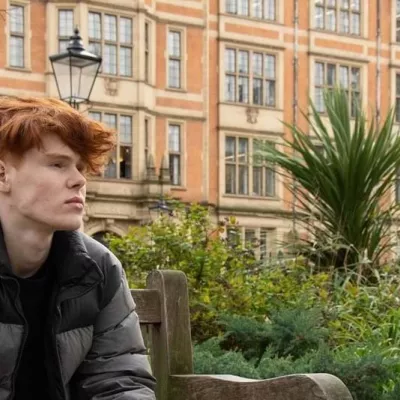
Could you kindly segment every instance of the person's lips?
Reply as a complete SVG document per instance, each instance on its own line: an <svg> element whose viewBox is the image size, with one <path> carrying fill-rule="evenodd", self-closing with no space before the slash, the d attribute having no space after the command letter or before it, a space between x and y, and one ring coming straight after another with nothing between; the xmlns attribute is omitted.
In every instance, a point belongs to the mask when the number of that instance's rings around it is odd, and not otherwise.
<svg viewBox="0 0 400 400"><path fill-rule="evenodd" d="M66 204L75 204L79 205L79 204L83 206L84 204L84 202L82 198L78 196L75 196L71 198L66 201Z"/></svg>

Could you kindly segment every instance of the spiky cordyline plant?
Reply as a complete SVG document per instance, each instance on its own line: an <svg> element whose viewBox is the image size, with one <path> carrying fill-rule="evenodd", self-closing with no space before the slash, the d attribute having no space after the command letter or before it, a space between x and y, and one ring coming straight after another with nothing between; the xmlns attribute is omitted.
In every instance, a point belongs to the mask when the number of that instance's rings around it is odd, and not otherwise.
<svg viewBox="0 0 400 400"><path fill-rule="evenodd" d="M350 267L359 264L362 259L372 265L377 265L382 255L392 243L390 236L393 214L398 207L391 201L396 173L400 160L400 137L393 130L393 112L389 113L378 130L373 121L368 122L364 113L358 109L354 119L350 117L347 95L341 88L325 93L325 107L329 123L325 124L312 102L310 115L304 115L310 126L310 135L295 126L287 125L292 131L292 140L284 140L284 145L290 151L284 151L268 145L263 150L263 155L277 166L283 175L294 178L296 189L292 185L288 185L290 190L296 193L300 219L310 233L307 247L311 256L321 264L339 267Z"/></svg>

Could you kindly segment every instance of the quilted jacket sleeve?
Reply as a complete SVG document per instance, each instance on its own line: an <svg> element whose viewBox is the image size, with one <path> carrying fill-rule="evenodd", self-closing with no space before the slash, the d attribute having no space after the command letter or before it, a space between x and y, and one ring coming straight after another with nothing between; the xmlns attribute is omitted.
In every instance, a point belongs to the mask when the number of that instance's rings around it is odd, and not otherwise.
<svg viewBox="0 0 400 400"><path fill-rule="evenodd" d="M95 324L92 348L77 371L76 394L74 399L109 400L113 399L126 400L155 400L155 380L151 373L137 315L135 311L135 305L130 293L126 279L122 268L118 262L115 270L118 274L119 285L111 299L100 312Z"/></svg>

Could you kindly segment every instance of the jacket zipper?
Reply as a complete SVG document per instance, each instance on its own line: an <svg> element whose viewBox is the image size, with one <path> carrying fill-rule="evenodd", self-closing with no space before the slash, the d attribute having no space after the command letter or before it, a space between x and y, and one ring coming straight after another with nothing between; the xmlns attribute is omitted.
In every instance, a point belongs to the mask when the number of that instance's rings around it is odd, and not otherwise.
<svg viewBox="0 0 400 400"><path fill-rule="evenodd" d="M20 348L18 353L17 362L13 372L12 379L11 400L13 397L15 392L16 378L18 371L23 352L29 332L29 329L27 321L23 313L20 303L19 299L20 293L20 286L16 279L11 277L1 276L0 275L0 279L7 280L11 281L15 283L17 287L17 292L15 305L18 312L24 323L24 331Z"/></svg>

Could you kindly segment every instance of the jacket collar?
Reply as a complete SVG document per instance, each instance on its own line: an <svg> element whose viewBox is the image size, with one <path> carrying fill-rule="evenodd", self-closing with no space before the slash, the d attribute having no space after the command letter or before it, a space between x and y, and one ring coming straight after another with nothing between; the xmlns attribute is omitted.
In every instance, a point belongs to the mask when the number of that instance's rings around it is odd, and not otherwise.
<svg viewBox="0 0 400 400"><path fill-rule="evenodd" d="M104 275L95 261L89 256L82 237L82 233L75 231L55 231L53 238L52 245L49 257L52 257L52 268L56 268L56 277L58 284L61 288L79 285L79 286L90 287L104 280ZM3 232L0 224L0 275L13 276L11 265L5 244Z"/></svg>

